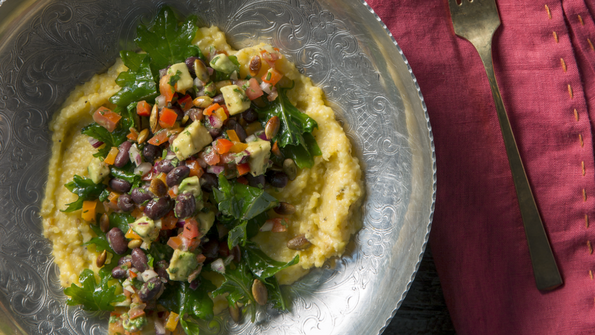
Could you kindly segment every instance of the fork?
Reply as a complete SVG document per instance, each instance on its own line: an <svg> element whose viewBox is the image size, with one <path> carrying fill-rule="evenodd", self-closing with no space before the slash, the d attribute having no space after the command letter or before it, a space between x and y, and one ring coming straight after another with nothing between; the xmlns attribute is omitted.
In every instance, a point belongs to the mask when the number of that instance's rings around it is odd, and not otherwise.
<svg viewBox="0 0 595 335"><path fill-rule="evenodd" d="M492 38L494 33L501 24L495 0L448 0L450 12L455 34L471 42L476 49L480 56L486 71L495 105L513 178L528 244L536 285L539 290L551 290L562 285L563 281L560 274L547 237L540 215L533 196L511 127L507 114L505 110L495 76L492 59Z"/></svg>

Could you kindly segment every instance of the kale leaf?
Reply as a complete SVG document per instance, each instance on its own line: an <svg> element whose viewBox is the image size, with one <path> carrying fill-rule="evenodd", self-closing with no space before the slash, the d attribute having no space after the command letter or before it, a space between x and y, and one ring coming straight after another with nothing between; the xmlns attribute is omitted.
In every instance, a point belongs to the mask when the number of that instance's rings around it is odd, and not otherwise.
<svg viewBox="0 0 595 335"><path fill-rule="evenodd" d="M275 308L282 311L287 309L287 303L280 286L274 276L263 281L267 288L268 296L268 300L273 306Z"/></svg>
<svg viewBox="0 0 595 335"><path fill-rule="evenodd" d="M111 276L104 271L100 271L100 282L97 284L93 271L89 269L85 269L78 278L83 287L73 284L64 290L64 293L69 296L66 304L73 306L78 305L82 305L83 309L90 311L110 311L114 310L112 303L125 301L125 296L121 294L115 294L117 286L107 284Z"/></svg>
<svg viewBox="0 0 595 335"><path fill-rule="evenodd" d="M273 260L273 259L268 256L253 243L248 243L243 249L243 259L245 259L252 273L257 277L262 280L272 277L280 271L299 262L299 255L297 255L290 261L286 263Z"/></svg>
<svg viewBox="0 0 595 335"><path fill-rule="evenodd" d="M274 101L266 103L264 107L255 107L264 126L269 119L276 115L280 120L280 126L278 134L271 141L277 141L282 150L282 153L287 157L293 158L299 168L309 168L313 166L313 156L322 155L314 137L310 133L319 126L316 121L305 113L298 110L288 99L286 92L293 87L285 88L277 86L278 96Z"/></svg>
<svg viewBox="0 0 595 335"><path fill-rule="evenodd" d="M196 24L197 18L194 16L189 16L185 21L180 24L175 12L169 7L163 7L152 23L150 27L140 24L137 28L137 37L135 40L138 46L142 48L151 58L154 65L157 69L164 69L169 65L181 62L191 56L197 56L198 52L197 47L191 44L196 34L197 28Z"/></svg>
<svg viewBox="0 0 595 335"><path fill-rule="evenodd" d="M141 176L137 174L134 174L133 169L134 168L133 164L129 162L128 165L121 168L117 168L112 166L110 169L110 174L115 178L121 179L127 181L132 185L131 189L139 187L141 180Z"/></svg>
<svg viewBox="0 0 595 335"><path fill-rule="evenodd" d="M192 290L187 282L172 282L157 301L168 310L173 311L182 316L180 322L187 334L198 334L198 325L195 319L210 320L214 317L213 306L213 300L209 297L208 293L213 291L216 287L208 279L202 278L201 284L196 290Z"/></svg>
<svg viewBox="0 0 595 335"><path fill-rule="evenodd" d="M143 100L152 101L158 94L157 83L154 72L151 68L151 58L146 54L139 54L136 56L132 56L133 52L122 51L121 56L125 63L129 68L127 72L122 72L117 76L116 83L122 88L110 98L110 102L118 106L124 107L136 101Z"/></svg>
<svg viewBox="0 0 595 335"><path fill-rule="evenodd" d="M76 210L81 209L84 201L93 200L97 199L106 187L104 184L95 184L91 179L77 175L74 175L73 179L74 180L64 185L71 192L78 195L78 199L71 203L67 204L68 207L62 212L72 212Z"/></svg>
<svg viewBox="0 0 595 335"><path fill-rule="evenodd" d="M230 306L234 306L236 303L240 303L244 305L250 304L249 306L252 318L252 322L254 322L255 316L255 311L254 307L256 303L252 294L252 286L254 279L248 267L244 262L239 262L235 268L230 267L226 267L225 273L222 274L225 280L221 286L212 292L214 297L228 293L226 297Z"/></svg>
<svg viewBox="0 0 595 335"><path fill-rule="evenodd" d="M218 204L218 209L225 215L231 216L238 220L244 221L249 220L274 207L278 204L278 200L262 189L242 184L235 181L228 181L223 174L219 174L219 189L213 189L214 197Z"/></svg>

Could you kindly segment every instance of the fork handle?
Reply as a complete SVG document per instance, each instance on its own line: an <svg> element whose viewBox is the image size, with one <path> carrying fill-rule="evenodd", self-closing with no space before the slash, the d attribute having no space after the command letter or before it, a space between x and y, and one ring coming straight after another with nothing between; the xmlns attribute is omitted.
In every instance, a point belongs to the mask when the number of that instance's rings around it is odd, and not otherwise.
<svg viewBox="0 0 595 335"><path fill-rule="evenodd" d="M483 46L476 46L485 68L494 100L508 158L517 195L528 244L536 285L539 290L551 290L563 284L562 279L553 254L537 207L527 177L503 102L500 93L496 80L493 68L491 42Z"/></svg>

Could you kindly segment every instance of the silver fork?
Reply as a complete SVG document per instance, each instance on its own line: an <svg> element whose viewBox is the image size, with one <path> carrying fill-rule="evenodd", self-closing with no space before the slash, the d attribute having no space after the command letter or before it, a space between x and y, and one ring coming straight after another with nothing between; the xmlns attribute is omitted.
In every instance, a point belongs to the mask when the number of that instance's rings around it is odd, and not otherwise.
<svg viewBox="0 0 595 335"><path fill-rule="evenodd" d="M552 290L559 286L563 283L546 234L525 171L514 137L508 117L504 107L494 73L492 58L492 38L494 33L501 24L495 0L459 0L460 4L455 0L448 0L450 12L455 34L467 40L473 44L480 56L486 71L495 105L513 178L526 235L537 288L541 290Z"/></svg>

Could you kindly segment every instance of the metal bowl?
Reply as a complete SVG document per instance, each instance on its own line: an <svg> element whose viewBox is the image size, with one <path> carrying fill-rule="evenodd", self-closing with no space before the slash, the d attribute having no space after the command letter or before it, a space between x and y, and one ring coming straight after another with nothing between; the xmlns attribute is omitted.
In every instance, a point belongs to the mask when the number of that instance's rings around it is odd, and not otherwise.
<svg viewBox="0 0 595 335"><path fill-rule="evenodd" d="M402 302L414 277L428 238L435 202L436 174L433 140L427 112L418 85L402 52L384 25L368 6L359 0L237 0L172 1L62 0L0 0L0 315L0 333L51 334L105 334L107 327L106 314L88 314L79 308L68 307L58 280L58 269L53 263L50 243L43 238L39 210L46 178L50 147L49 121L73 88L108 68L122 49L135 49L132 41L139 20L149 21L165 2L182 13L197 13L205 25L216 25L226 32L231 44L238 49L264 40L276 46L324 91L349 137L365 170L366 197L362 209L363 227L352 240L344 257L328 263L285 290L293 300L290 313L260 310L255 324L226 322L226 315L217 318L210 329L214 334L380 334Z"/></svg>

